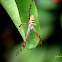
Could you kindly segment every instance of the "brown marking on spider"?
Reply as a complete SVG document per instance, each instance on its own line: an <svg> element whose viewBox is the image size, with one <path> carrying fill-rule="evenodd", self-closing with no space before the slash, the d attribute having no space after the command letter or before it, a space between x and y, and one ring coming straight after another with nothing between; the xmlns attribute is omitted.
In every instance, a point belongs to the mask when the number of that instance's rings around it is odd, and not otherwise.
<svg viewBox="0 0 62 62"><path fill-rule="evenodd" d="M21 49L21 51L19 50L16 54L16 56L19 55L23 49L25 48L28 38L30 31L30 30L34 30L34 31L39 38L41 42L40 45L38 45L39 48L41 44L42 46L42 40L40 36L33 26L35 21L34 15L31 15L30 17L30 11L32 4L33 0L32 0L29 10L29 17L28 24L26 23L21 24L19 27L24 24L27 24L28 26L28 28L25 41ZM35 41L37 40L35 39L34 39ZM19 53L19 54L18 54L18 53Z"/></svg>

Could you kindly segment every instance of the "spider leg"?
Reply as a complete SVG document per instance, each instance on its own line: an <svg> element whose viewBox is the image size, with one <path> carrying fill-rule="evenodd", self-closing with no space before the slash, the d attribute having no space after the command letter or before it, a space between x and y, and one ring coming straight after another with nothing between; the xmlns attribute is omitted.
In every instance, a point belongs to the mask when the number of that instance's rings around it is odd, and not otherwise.
<svg viewBox="0 0 62 62"><path fill-rule="evenodd" d="M22 50L20 49L16 54L16 56L20 54Z"/></svg>
<svg viewBox="0 0 62 62"><path fill-rule="evenodd" d="M22 47L16 54L16 56L20 54L23 49L25 48L28 38L30 30L30 27L28 27L26 38L24 43Z"/></svg>
<svg viewBox="0 0 62 62"><path fill-rule="evenodd" d="M36 47L40 47L41 44L42 46L42 40L40 36L37 31L36 31L34 27L32 28L36 34L39 38L41 42L40 45L39 45Z"/></svg>
<svg viewBox="0 0 62 62"><path fill-rule="evenodd" d="M30 5L29 12L29 18L28 23L30 20L30 11L32 4L33 0L32 1Z"/></svg>
<svg viewBox="0 0 62 62"><path fill-rule="evenodd" d="M30 27L28 27L26 38L23 46L21 49L23 50L26 45L28 38L30 30Z"/></svg>
<svg viewBox="0 0 62 62"><path fill-rule="evenodd" d="M22 25L27 24L28 27L28 24L26 23L24 23L19 26L20 27Z"/></svg>

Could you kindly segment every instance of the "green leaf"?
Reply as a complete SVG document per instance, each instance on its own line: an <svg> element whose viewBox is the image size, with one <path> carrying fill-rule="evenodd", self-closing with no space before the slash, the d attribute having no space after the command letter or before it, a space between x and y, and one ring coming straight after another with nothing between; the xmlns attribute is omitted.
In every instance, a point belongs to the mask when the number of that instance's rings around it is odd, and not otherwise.
<svg viewBox="0 0 62 62"><path fill-rule="evenodd" d="M28 23L29 15L29 8L32 1L32 0L27 1L29 0L14 0L16 1L12 0L1 0L1 3L2 5L5 9L14 23L20 33L23 38L24 42L25 40L25 39L28 27L27 25L24 25L20 27L18 26L22 23L20 22L24 23ZM39 39L36 34L35 34L33 30L31 30L28 38L27 45L27 46L29 49L34 48L38 45L39 41ZM30 13L32 14L30 15L34 15L35 19L35 24L37 25L34 25L34 27L39 34L40 34L39 24L37 11L34 1L33 1Z"/></svg>
<svg viewBox="0 0 62 62"><path fill-rule="evenodd" d="M24 39L25 39L25 35L24 30L22 26L19 28L19 26L21 23L21 22L18 9L15 1L13 0L1 0L1 2L2 6L3 6L10 17L18 30L23 38Z"/></svg>

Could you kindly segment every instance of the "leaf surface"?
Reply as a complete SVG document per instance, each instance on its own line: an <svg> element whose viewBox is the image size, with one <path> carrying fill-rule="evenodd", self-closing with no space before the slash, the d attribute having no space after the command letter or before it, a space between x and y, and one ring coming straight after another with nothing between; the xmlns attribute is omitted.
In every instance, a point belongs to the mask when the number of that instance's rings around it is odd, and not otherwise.
<svg viewBox="0 0 62 62"><path fill-rule="evenodd" d="M2 5L5 9L12 20L16 27L20 33L24 41L25 41L25 39L28 27L27 25L24 25L20 27L18 26L22 23L28 23L29 16L29 8L32 1L32 0L27 1L29 0L1 0L1 3ZM27 46L29 49L34 48L38 45L39 41L39 39L36 34L35 34L33 30L31 30L28 38L27 45ZM39 34L40 34L40 31L38 17L37 10L35 4L35 2L33 1L30 13L32 13L30 15L34 15L35 19L35 24L37 25L34 25L34 27Z"/></svg>

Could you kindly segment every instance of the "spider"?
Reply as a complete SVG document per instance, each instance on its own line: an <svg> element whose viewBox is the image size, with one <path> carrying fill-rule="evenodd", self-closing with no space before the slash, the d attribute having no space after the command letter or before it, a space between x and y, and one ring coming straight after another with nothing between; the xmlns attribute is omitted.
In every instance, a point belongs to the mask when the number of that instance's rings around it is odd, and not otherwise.
<svg viewBox="0 0 62 62"><path fill-rule="evenodd" d="M30 31L30 30L34 30L34 31L39 38L41 42L40 45L36 46L39 47L40 47L41 44L42 46L42 40L40 36L36 30L35 29L33 25L34 25L35 20L34 15L31 15L30 17L30 11L32 4L33 0L32 1L30 5L29 12L29 17L28 24L26 23L21 24L19 27L22 25L27 24L28 28L25 41L22 47L16 54L16 56L20 54L23 49L25 48L28 38Z"/></svg>

